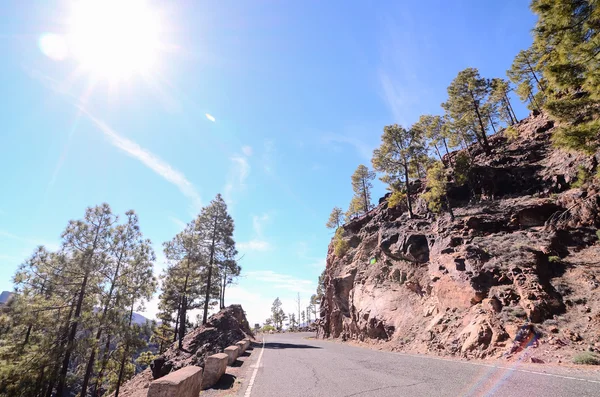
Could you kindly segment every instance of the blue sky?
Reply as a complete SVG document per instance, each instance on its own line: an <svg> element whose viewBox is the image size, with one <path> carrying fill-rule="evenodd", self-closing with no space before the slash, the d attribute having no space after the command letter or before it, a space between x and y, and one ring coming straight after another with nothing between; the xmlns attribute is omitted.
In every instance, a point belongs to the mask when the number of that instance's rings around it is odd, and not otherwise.
<svg viewBox="0 0 600 397"><path fill-rule="evenodd" d="M108 202L119 215L132 208L138 212L143 233L152 240L158 253L157 272L165 266L160 244L170 238L218 193L224 194L236 223L235 237L242 255L243 275L228 293L228 303L243 303L252 324L268 317L271 302L279 295L287 312L293 312L298 291L305 307L323 267L331 232L323 227L333 206L346 208L351 196L350 176L360 162L370 166L370 153L377 146L383 126L397 122L408 126L424 113L440 114L440 103L446 99L446 88L460 69L476 66L485 77L503 76L516 53L530 44L534 18L524 0L384 2L335 1L175 2L148 1L161 15L160 53L151 75L132 75L115 83L99 77L91 86L92 72L82 69L80 59L70 55L51 58L41 51L40 40L46 33L65 37L73 0L19 1L11 0L0 3L0 102L0 166L3 172L0 200L0 290L11 290L11 275L38 243L54 249L68 220L81 217L87 206ZM372 196L377 199L386 191L377 182ZM155 311L155 301L146 308L150 317ZM525 117L527 111L519 105L519 117Z"/></svg>

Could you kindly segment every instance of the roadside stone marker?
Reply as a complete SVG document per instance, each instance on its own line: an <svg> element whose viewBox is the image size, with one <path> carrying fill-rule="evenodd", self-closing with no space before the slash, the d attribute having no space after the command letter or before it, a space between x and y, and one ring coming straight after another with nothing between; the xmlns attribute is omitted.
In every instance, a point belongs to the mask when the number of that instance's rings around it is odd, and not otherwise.
<svg viewBox="0 0 600 397"><path fill-rule="evenodd" d="M224 353L228 355L228 365L232 365L240 354L240 350L238 346L230 346L224 349Z"/></svg>
<svg viewBox="0 0 600 397"><path fill-rule="evenodd" d="M206 358L202 382L202 390L210 387L217 383L221 377L221 376L225 374L228 362L228 355L224 353L219 353L210 356Z"/></svg>
<svg viewBox="0 0 600 397"><path fill-rule="evenodd" d="M147 397L198 397L203 381L203 373L202 368L195 366L188 366L173 372L172 372L165 376L151 382L148 390Z"/></svg>

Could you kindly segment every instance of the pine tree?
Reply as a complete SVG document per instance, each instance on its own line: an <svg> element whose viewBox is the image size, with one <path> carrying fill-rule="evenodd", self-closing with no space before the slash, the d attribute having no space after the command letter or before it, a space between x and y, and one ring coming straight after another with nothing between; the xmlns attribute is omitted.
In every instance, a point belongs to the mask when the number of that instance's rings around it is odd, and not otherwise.
<svg viewBox="0 0 600 397"><path fill-rule="evenodd" d="M598 146L598 132L600 128L600 34L600 4L594 0L532 0L531 7L538 17L534 32L534 42L531 51L541 54L536 68L541 70L548 83L548 99L543 106L551 116L561 122L553 137L553 141L560 146L570 149L583 150L592 153Z"/></svg>
<svg viewBox="0 0 600 397"><path fill-rule="evenodd" d="M362 201L359 196L354 196L351 200L347 211L345 212L344 217L344 222L346 223L350 221L363 213L364 213L363 208L364 205Z"/></svg>
<svg viewBox="0 0 600 397"><path fill-rule="evenodd" d="M200 296L200 286L204 283L203 270L207 265L206 253L203 247L203 236L197 225L197 221L192 221L186 225L185 229L177 235L171 241L163 243L165 256L171 263L162 276L162 282L163 290L160 298L163 309L177 307L176 324L177 324L175 332L178 339L178 348L182 350L182 342L186 331L187 311L197 307Z"/></svg>
<svg viewBox="0 0 600 397"><path fill-rule="evenodd" d="M495 106L497 110L499 118L507 125L513 125L518 122L518 120L510 102L509 95L511 90L509 81L499 78L494 78L488 81L488 84L490 88L489 102Z"/></svg>
<svg viewBox="0 0 600 397"><path fill-rule="evenodd" d="M114 228L111 234L112 240L107 251L110 258L103 272L106 276L108 289L102 298L103 307L98 319L98 324L95 338L88 361L81 388L81 396L85 397L90 378L95 364L95 359L109 314L109 310L124 311L124 306L119 307L118 302L115 297L132 277L138 277L132 273L141 271L140 264L151 264L154 260L154 255L149 241L143 239L138 222L138 218L134 211L126 212L127 222ZM142 252L146 255L145 261L140 261ZM141 285L153 280L152 276Z"/></svg>
<svg viewBox="0 0 600 397"><path fill-rule="evenodd" d="M478 70L474 68L468 68L458 73L457 77L453 80L448 88L448 99L446 103L442 105L447 112L453 123L456 123L458 128L467 128L472 130L474 136L482 148L489 154L490 150L489 144L487 138L487 128L488 122L482 112L482 106L486 103L489 92L489 88L486 80L480 76Z"/></svg>
<svg viewBox="0 0 600 397"><path fill-rule="evenodd" d="M523 102L529 101L531 107L539 110L544 101L544 96L538 96L536 101L535 94L536 90L543 93L547 90L540 71L540 61L541 55L533 47L526 50L520 51L515 58L511 67L506 73L509 78L517 87L517 93ZM539 99L541 103L537 103Z"/></svg>
<svg viewBox="0 0 600 397"><path fill-rule="evenodd" d="M56 395L62 396L68 389L67 376L71 362L72 355L76 348L77 342L76 338L78 329L83 317L92 312L95 301L93 293L101 288L100 284L101 280L99 276L107 265L108 251L110 244L110 235L115 219L108 204L87 209L83 220L69 222L69 225L62 235L63 241L63 249L69 252L73 259L67 271L76 280L81 280L75 283L75 293L76 297L75 310L70 324L56 390Z"/></svg>
<svg viewBox="0 0 600 397"><path fill-rule="evenodd" d="M420 161L424 152L423 137L420 130L412 128L408 130L396 124L384 127L381 146L374 151L372 161L373 167L377 170L385 174L382 180L394 186L394 189L398 190L398 184L403 187L406 193L406 197L409 216L413 218L412 203L412 198L409 183L413 164Z"/></svg>
<svg viewBox="0 0 600 397"><path fill-rule="evenodd" d="M447 156L449 152L448 139L448 129L444 120L441 116L423 115L419 118L418 122L413 125L413 129L419 131L420 135L427 139L429 147L432 148L439 158L445 164L444 156Z"/></svg>
<svg viewBox="0 0 600 397"><path fill-rule="evenodd" d="M217 266L219 273L219 277L220 281L219 285L220 289L220 309L225 308L225 293L227 286L232 284L234 282L235 278L239 276L241 272L241 268L238 264L234 257L223 259L218 261ZM229 254L233 254L230 251Z"/></svg>
<svg viewBox="0 0 600 397"><path fill-rule="evenodd" d="M211 304L213 285L213 274L219 271L214 267L219 263L229 260L237 255L233 238L234 226L233 220L227 211L227 205L219 193L213 201L206 207L203 208L196 221L196 228L201 236L204 251L206 252L208 270L206 280L204 307L202 323L206 324L208 317L208 309Z"/></svg>
<svg viewBox="0 0 600 397"><path fill-rule="evenodd" d="M326 222L326 227L331 229L335 229L339 228L342 223L344 215L343 211L342 209L338 207L334 207L330 215L327 224Z"/></svg>
<svg viewBox="0 0 600 397"><path fill-rule="evenodd" d="M356 198L354 206L359 208L354 208L362 213L367 213L372 208L371 203L371 190L373 186L371 182L375 177L375 173L371 171L365 166L361 164L357 168L351 178L353 191L354 191L354 197Z"/></svg>

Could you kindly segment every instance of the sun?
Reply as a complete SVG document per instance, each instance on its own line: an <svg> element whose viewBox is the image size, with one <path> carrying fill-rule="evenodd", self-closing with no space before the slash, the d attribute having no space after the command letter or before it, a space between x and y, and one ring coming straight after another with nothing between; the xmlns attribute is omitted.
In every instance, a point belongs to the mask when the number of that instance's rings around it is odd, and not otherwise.
<svg viewBox="0 0 600 397"><path fill-rule="evenodd" d="M69 24L69 31L67 38L70 53L80 64L81 68L95 77L115 81L127 80L136 75L146 76L155 72L161 49L160 38L162 28L160 15L146 0L82 0L74 2Z"/></svg>

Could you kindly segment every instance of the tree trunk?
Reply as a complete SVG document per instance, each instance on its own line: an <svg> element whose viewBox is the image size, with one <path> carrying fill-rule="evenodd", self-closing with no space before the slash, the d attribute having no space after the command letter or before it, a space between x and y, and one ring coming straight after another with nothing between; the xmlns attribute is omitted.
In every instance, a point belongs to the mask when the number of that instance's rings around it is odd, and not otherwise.
<svg viewBox="0 0 600 397"><path fill-rule="evenodd" d="M488 116L488 118L492 127L492 128L494 132L494 134L497 133L495 126L495 125L491 116Z"/></svg>
<svg viewBox="0 0 600 397"><path fill-rule="evenodd" d="M518 121L516 115L508 97L509 96L505 94L505 99L509 113L509 114L514 121L513 125L517 123Z"/></svg>
<svg viewBox="0 0 600 397"><path fill-rule="evenodd" d="M446 165L446 164L444 160L443 161L443 157L440 152L436 144L434 143L433 145L436 152L440 160L444 165L445 167Z"/></svg>
<svg viewBox="0 0 600 397"><path fill-rule="evenodd" d="M210 253L209 266L207 280L207 289L205 295L203 318L202 325L206 324L208 316L208 308L210 299L212 270L213 265L214 261L215 245L216 234L218 217L218 208L215 215L211 246Z"/></svg>
<svg viewBox="0 0 600 397"><path fill-rule="evenodd" d="M127 339L123 352L122 360L121 360L118 378L116 387L114 397L118 397L121 383L122 383L123 379L125 363L127 357L129 346L129 339ZM130 310L129 322L128 327L128 332L130 332L131 328L133 313L133 309L135 302L132 303Z"/></svg>
<svg viewBox="0 0 600 397"><path fill-rule="evenodd" d="M405 161L403 165L404 167L404 172L406 189L407 203L408 210L409 214L409 217L412 219L414 216L412 210L412 205L409 186L409 175L408 166Z"/></svg>
<svg viewBox="0 0 600 397"><path fill-rule="evenodd" d="M178 344L178 348L179 350L183 350L183 338L185 337L186 329L187 306L188 305L187 300L187 298L184 294L183 300L182 307L180 311L179 327Z"/></svg>
<svg viewBox="0 0 600 397"><path fill-rule="evenodd" d="M490 152L490 150L487 138L486 130L477 104L473 93L469 89L469 92L472 98L474 110L475 110L479 123L481 130L481 134L482 145L484 150L488 155Z"/></svg>
<svg viewBox="0 0 600 397"><path fill-rule="evenodd" d="M543 92L545 92L545 89L539 80L536 74L529 61L527 61L527 64L530 72L538 85L539 89Z"/></svg>
<svg viewBox="0 0 600 397"><path fill-rule="evenodd" d="M181 298L179 303L176 317L176 322L174 330L173 342L177 341L178 336L179 322L181 310L181 304L182 298Z"/></svg>
<svg viewBox="0 0 600 397"><path fill-rule="evenodd" d="M74 316L75 318L70 330L67 341L65 355L63 360L58 383L56 397L62 397L69 394L65 392L65 387L66 375L67 375L70 362L70 358L74 347L74 343L80 318L81 312L89 275L90 274L86 273L83 280L80 288L78 300Z"/></svg>
<svg viewBox="0 0 600 397"><path fill-rule="evenodd" d="M450 164L451 166L452 164L451 157L449 155L449 151L446 140L445 138L442 138L442 142L443 142L446 154L448 156L448 160Z"/></svg>
<svg viewBox="0 0 600 397"><path fill-rule="evenodd" d="M106 317L117 281L119 276L122 259L124 254L123 250L121 250L112 280L100 320L97 331L95 341L92 346L92 350L88 361L82 385L81 393L81 397L85 397L87 393L87 389L92 372L94 367L97 350L99 346Z"/></svg>
<svg viewBox="0 0 600 397"><path fill-rule="evenodd" d="M112 336L108 333L103 355L101 367L95 382L94 389L92 396L99 397L99 388L103 378L105 370L108 364L109 357L110 351L110 343Z"/></svg>
<svg viewBox="0 0 600 397"><path fill-rule="evenodd" d="M529 93L529 97L530 101L538 111L541 111L541 109L539 105L535 99L533 95L534 94Z"/></svg>
<svg viewBox="0 0 600 397"><path fill-rule="evenodd" d="M364 178L362 178L363 189L363 193L364 211L366 214L369 210L369 204L368 200L367 189Z"/></svg>

